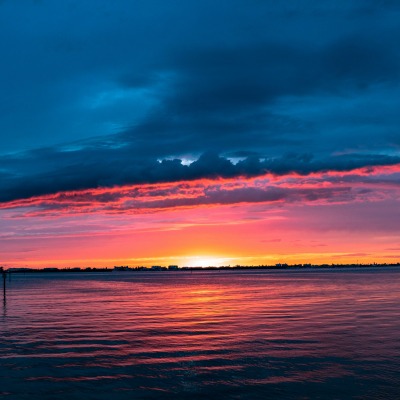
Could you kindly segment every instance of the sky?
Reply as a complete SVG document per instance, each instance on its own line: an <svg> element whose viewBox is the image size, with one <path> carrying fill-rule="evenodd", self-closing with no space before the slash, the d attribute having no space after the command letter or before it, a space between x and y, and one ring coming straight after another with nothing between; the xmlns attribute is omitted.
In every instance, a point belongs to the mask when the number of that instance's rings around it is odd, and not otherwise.
<svg viewBox="0 0 400 400"><path fill-rule="evenodd" d="M0 13L0 266L13 267L148 265L214 265L300 263L400 262L400 46L400 2L387 0L306 1L238 0L78 0L1 0Z"/></svg>

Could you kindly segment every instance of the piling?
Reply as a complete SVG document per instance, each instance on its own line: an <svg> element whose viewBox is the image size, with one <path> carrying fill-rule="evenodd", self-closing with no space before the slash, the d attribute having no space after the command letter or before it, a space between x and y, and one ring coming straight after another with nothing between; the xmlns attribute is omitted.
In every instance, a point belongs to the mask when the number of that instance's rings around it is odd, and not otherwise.
<svg viewBox="0 0 400 400"><path fill-rule="evenodd" d="M6 300L6 271L2 270L4 269L2 267L0 271L1 272L3 279L3 299L5 303Z"/></svg>

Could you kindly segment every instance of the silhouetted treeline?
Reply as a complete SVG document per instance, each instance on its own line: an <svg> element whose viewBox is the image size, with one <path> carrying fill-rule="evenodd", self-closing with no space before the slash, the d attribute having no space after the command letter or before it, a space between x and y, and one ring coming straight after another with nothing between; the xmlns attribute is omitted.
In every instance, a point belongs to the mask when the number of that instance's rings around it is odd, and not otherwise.
<svg viewBox="0 0 400 400"><path fill-rule="evenodd" d="M193 271L216 270L296 270L319 269L332 269L339 268L343 269L348 268L389 267L400 267L400 262L396 263L378 263L362 264L358 263L350 264L313 264L309 263L301 264L292 264L280 263L273 265L254 265L200 266L195 266L191 267L187 266L180 267L176 265L162 266L157 265L149 267L145 266L114 266L113 268L101 267L86 267L60 268L56 267L36 269L30 268L13 268L5 269L5 271L15 273L71 273L94 272L111 272L115 271L119 272L134 271L138 272L149 271Z"/></svg>

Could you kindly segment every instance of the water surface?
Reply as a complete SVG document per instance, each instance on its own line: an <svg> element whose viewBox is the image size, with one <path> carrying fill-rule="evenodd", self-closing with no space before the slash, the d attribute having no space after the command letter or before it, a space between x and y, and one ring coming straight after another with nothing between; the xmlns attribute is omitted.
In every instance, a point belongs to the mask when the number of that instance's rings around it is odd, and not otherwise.
<svg viewBox="0 0 400 400"><path fill-rule="evenodd" d="M400 270L380 268L364 270L278 271L136 272L13 275L8 285L7 303L0 305L0 397L7 399L294 399L399 399L400 388Z"/></svg>

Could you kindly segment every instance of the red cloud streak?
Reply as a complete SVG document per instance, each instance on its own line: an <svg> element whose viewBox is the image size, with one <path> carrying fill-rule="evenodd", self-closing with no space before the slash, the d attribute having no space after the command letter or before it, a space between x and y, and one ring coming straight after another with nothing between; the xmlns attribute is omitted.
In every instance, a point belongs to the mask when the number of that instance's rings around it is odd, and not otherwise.
<svg viewBox="0 0 400 400"><path fill-rule="evenodd" d="M22 217L43 216L52 217L85 213L126 214L144 214L166 210L215 205L224 205L244 203L265 203L269 204L294 203L306 203L325 204L380 200L396 196L399 189L400 175L400 165L362 168L344 172L330 171L306 175L290 174L279 176L268 174L256 178L222 179L211 180L207 179L169 183L133 185L65 192L2 203L0 209L13 209L20 212L14 215Z"/></svg>

